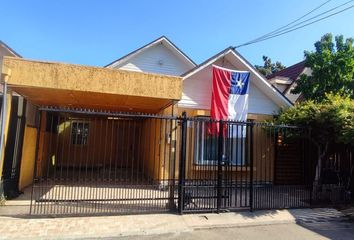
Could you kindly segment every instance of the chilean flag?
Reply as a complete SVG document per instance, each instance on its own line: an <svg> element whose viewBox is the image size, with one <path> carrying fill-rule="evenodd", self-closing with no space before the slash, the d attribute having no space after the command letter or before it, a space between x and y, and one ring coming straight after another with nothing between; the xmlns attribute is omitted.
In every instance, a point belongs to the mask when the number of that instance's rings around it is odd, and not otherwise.
<svg viewBox="0 0 354 240"><path fill-rule="evenodd" d="M216 66L213 66L212 94L211 107L211 118L217 120L229 120L238 121L242 122L247 120L248 107L249 83L250 73L245 71L240 71L232 70ZM218 125L217 130L218 132Z"/></svg>

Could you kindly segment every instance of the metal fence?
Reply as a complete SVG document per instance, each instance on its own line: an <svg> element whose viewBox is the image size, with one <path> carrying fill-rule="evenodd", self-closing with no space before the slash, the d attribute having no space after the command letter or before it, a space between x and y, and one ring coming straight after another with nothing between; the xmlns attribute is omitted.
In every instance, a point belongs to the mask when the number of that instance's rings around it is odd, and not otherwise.
<svg viewBox="0 0 354 240"><path fill-rule="evenodd" d="M182 117L86 111L67 109L41 108L38 128L36 162L32 195L31 213L40 215L132 213L171 211L184 212L238 210L243 209L286 208L310 206L311 197L311 163L308 158L309 146L309 133L308 129L250 122L213 121L209 118L203 117L188 118L184 113Z"/></svg>

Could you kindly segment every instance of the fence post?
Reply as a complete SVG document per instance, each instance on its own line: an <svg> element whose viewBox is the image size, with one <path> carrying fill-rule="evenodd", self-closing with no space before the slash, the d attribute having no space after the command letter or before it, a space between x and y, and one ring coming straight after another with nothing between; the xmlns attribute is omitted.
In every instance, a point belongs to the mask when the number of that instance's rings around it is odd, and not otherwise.
<svg viewBox="0 0 354 240"><path fill-rule="evenodd" d="M186 156L186 149L187 123L187 119L186 112L182 112L181 133L181 142L180 140L181 145L180 150L179 171L179 178L178 199L178 211L181 215L182 214L184 209L184 196L185 188L184 190L185 182L185 176Z"/></svg>
<svg viewBox="0 0 354 240"><path fill-rule="evenodd" d="M221 208L222 196L222 174L223 156L223 133L224 129L223 122L224 121L220 120L219 125L218 144L218 160L217 185L217 212L219 213Z"/></svg>
<svg viewBox="0 0 354 240"><path fill-rule="evenodd" d="M253 173L253 161L254 163L253 154L253 149L254 139L253 130L254 124L253 120L250 124L250 152L249 156L250 164L250 179L249 192L250 210L252 213L253 209Z"/></svg>

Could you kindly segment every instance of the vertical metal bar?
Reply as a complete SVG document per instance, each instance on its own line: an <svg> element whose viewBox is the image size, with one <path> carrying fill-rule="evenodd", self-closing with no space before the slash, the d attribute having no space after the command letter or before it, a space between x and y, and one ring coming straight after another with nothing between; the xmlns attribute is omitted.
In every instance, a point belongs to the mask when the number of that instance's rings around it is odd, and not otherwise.
<svg viewBox="0 0 354 240"><path fill-rule="evenodd" d="M250 154L249 152L250 172L250 177L249 194L249 199L250 211L253 211L253 160L254 162L253 155L253 149L254 139L253 132L254 122L252 121L249 126L250 126L250 141L249 148Z"/></svg>
<svg viewBox="0 0 354 240"><path fill-rule="evenodd" d="M58 157L59 139L59 133L58 129L60 122L60 116L58 113L57 118L57 122L56 127L54 132L56 139L56 143L55 150L53 154L54 158L53 167L53 185L54 197L51 209L52 214L56 214L57 206L56 208L58 197L58 187L56 186L57 184L57 171ZM53 162L53 159L52 160Z"/></svg>
<svg viewBox="0 0 354 240"><path fill-rule="evenodd" d="M119 162L118 162L120 159L119 147L120 141L119 142L121 135L119 133L120 120L118 119L117 119L116 134L116 144L115 153L113 154L117 155L115 157L115 177L114 175L115 182L115 186L117 186L117 182L118 178L117 176L118 166Z"/></svg>
<svg viewBox="0 0 354 240"><path fill-rule="evenodd" d="M174 179L174 173L172 169L173 169L174 160L172 152L172 148L176 149L175 148L173 144L172 135L173 121L172 119L170 120L166 120L166 124L169 124L168 138L169 142L168 153L168 160L167 158L168 166L168 186L169 196L169 200L168 207L169 205L169 210L173 210L174 208L174 184L175 186ZM173 115L173 105L172 107L172 117Z"/></svg>
<svg viewBox="0 0 354 240"><path fill-rule="evenodd" d="M86 144L87 144L86 148L86 152L85 169L85 177L84 179L85 193L83 197L86 199L90 199L90 191L89 172L89 151L91 142L90 138L90 134L92 134L92 120L90 117L88 120L87 118L88 132L86 138ZM86 214L89 208L89 202L88 200L86 205L85 203L84 211Z"/></svg>
<svg viewBox="0 0 354 240"><path fill-rule="evenodd" d="M102 200L101 191L101 187L103 184L103 182L101 178L100 180L101 169L101 167L103 171L103 162L101 158L102 156L102 148L99 149L97 149L97 158L99 161L99 163L97 165L97 176L95 192L95 198L100 201ZM103 130L103 117L101 116L99 120L99 142L98 146L100 146L102 147L102 142L103 142L102 138ZM102 211L101 210L101 206L102 206L101 202L95 204L94 212Z"/></svg>
<svg viewBox="0 0 354 240"><path fill-rule="evenodd" d="M245 203L244 205L243 199L245 199L245 201L247 201L246 198L247 195L246 194L247 189L245 189L246 187L246 183L244 179L244 170L243 168L247 166L244 166L246 161L245 162L244 155L244 147L245 143L244 132L244 128L245 128L243 123L239 123L239 125L240 129L239 129L241 137L237 136L240 138L240 148L241 162L241 166L240 171L241 169L240 186L240 206L243 207L244 207Z"/></svg>
<svg viewBox="0 0 354 240"><path fill-rule="evenodd" d="M43 175L45 175L45 168L43 165L44 161L45 163L45 158L44 149L46 145L46 127L48 120L47 116L47 112L45 112L46 115L44 119L44 124L42 123L44 125L43 134L43 140L41 145L42 147L41 152L41 156L39 178L40 190L40 194L39 198L42 198L43 200L43 197L46 193L45 186L46 188L45 180ZM39 212L41 213L45 213L45 208L43 207L47 204L45 202L41 201L39 203ZM42 130L42 126L40 126L40 131Z"/></svg>
<svg viewBox="0 0 354 240"><path fill-rule="evenodd" d="M51 160L52 144L53 134L54 134L52 130L53 130L53 124L54 114L50 114L50 123L51 121L49 132L50 136L49 137L49 149L47 153L47 158L46 158L43 160L47 162L47 172L45 178L46 176L46 194L48 199L49 199L48 201L44 206L46 213L52 213L49 211L50 205L54 204L52 202L53 199L52 196L54 189L50 186L48 181L52 182L49 180Z"/></svg>
<svg viewBox="0 0 354 240"><path fill-rule="evenodd" d="M107 178L106 180L107 174L107 158L108 158L107 154L107 150L108 138L107 140L108 132L109 119L105 116L103 121L105 128L103 137L104 141L103 156L103 168L102 179L102 183L100 187L102 200L101 204L101 208L102 212L106 212L107 210L107 191L106 186L108 183Z"/></svg>
<svg viewBox="0 0 354 240"><path fill-rule="evenodd" d="M238 202L238 201L241 197L241 194L242 176L242 154L239 160L239 138L240 140L239 133L239 127L238 123L235 123L236 131L235 151L236 169L236 185L235 202L235 206L237 206ZM240 169L239 167L239 163L241 164L241 168ZM241 205L241 200L240 202L240 207ZM241 172L240 170L241 169Z"/></svg>
<svg viewBox="0 0 354 240"><path fill-rule="evenodd" d="M186 146L187 126L187 119L186 112L182 112L181 127L181 143L180 152L179 173L179 184L178 205L178 210L180 214L182 214L184 209L184 192L185 176L186 150Z"/></svg>
<svg viewBox="0 0 354 240"><path fill-rule="evenodd" d="M34 195L34 190L35 186L37 179L36 181L37 170L38 152L39 142L40 134L41 116L41 111L38 111L37 120L37 129L36 140L35 157L34 167L33 174L32 188L31 197L30 212L30 216L33 212L33 204L36 204L33 202L37 200L32 198L35 196Z"/></svg>
<svg viewBox="0 0 354 240"><path fill-rule="evenodd" d="M5 138L5 130L6 120L6 116L7 108L6 110L7 104L7 83L8 82L4 81L3 88L3 99L2 103L1 120L1 127L0 146L0 170L2 171L4 163L5 147L5 142L4 144ZM4 193L4 189L2 177L2 172L0 172L0 200L5 199Z"/></svg>
<svg viewBox="0 0 354 240"><path fill-rule="evenodd" d="M82 128L81 129L82 133L80 138L81 141L79 146L80 148L80 150L78 154L79 155L78 182L75 193L76 205L77 209L75 210L79 213L81 213L83 205L79 200L82 199L82 198L85 193L85 187L86 187L82 182L82 174L81 176L82 168L83 153L84 143L85 126L86 122L84 117L80 120L82 121L81 124Z"/></svg>
<svg viewBox="0 0 354 240"><path fill-rule="evenodd" d="M96 162L98 158L95 156L98 156L97 151L96 143L96 139L99 138L100 140L100 136L97 134L98 126L97 119L95 116L93 122L94 129L92 133L93 137L93 142L92 155L91 162L92 160L91 179L91 190L90 197L94 199L94 200L97 198L97 184L98 176L96 180L95 171L99 172L99 168L97 168L97 164ZM97 205L96 201L94 201L93 200L90 211L93 212L97 211L96 210L96 205Z"/></svg>
<svg viewBox="0 0 354 240"><path fill-rule="evenodd" d="M223 155L223 138L224 124L222 120L219 123L218 145L218 159L217 186L217 212L219 213L221 208L222 194L222 171L223 165L222 167Z"/></svg>
<svg viewBox="0 0 354 240"><path fill-rule="evenodd" d="M112 210L111 206L113 205L112 201L113 197L112 191L114 190L114 184L112 180L111 174L112 170L112 164L113 146L113 142L115 141L114 134L114 125L115 121L113 117L110 121L111 123L111 137L110 142L111 140L110 149L110 154L109 159L110 157L109 164L108 182L108 199L110 199L107 203L109 211L111 212Z"/></svg>

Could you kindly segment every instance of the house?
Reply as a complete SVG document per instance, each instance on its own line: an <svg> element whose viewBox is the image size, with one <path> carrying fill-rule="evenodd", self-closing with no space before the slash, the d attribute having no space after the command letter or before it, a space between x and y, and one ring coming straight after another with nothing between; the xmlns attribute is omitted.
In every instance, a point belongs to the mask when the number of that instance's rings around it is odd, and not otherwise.
<svg viewBox="0 0 354 240"><path fill-rule="evenodd" d="M243 123L225 123L237 135L217 142L216 136L207 133L209 127L216 123L210 120L211 85L212 81L211 69L213 65L250 72L249 109L248 120L259 122L271 119L280 109L293 106L291 101L254 69L252 65L230 46L200 64L194 62L167 38L163 36L103 67L92 67L60 63L54 63L7 57L2 60L2 79L10 90L22 95L32 107L26 114L19 185L20 190L32 185L32 213L44 214L121 212L157 210L170 210L175 206L184 209L192 204L195 198L202 199L201 209L207 208L211 210L222 205L221 199L226 197L212 184L225 182L224 176L232 183L231 193L236 197L228 202L230 208L250 207L249 180L265 184L269 184L281 178L275 164L277 144L286 140L278 138L281 128L269 126L269 131L265 131L266 125L255 125L251 122ZM220 150L228 159L229 168L220 165ZM294 170L297 182L303 180L303 176ZM302 166L303 162L294 157L295 166ZM299 189L305 193L299 196L308 197L307 190ZM297 204L305 204L306 201L293 201ZM291 128L287 131L299 130Z"/></svg>
<svg viewBox="0 0 354 240"><path fill-rule="evenodd" d="M290 92L296 87L296 82L300 77L302 74L309 75L311 74L311 69L305 66L305 61L300 61L302 62L297 63L282 70L267 76L268 81L276 87L289 99L294 103L301 100L302 99L301 94L294 94Z"/></svg>

